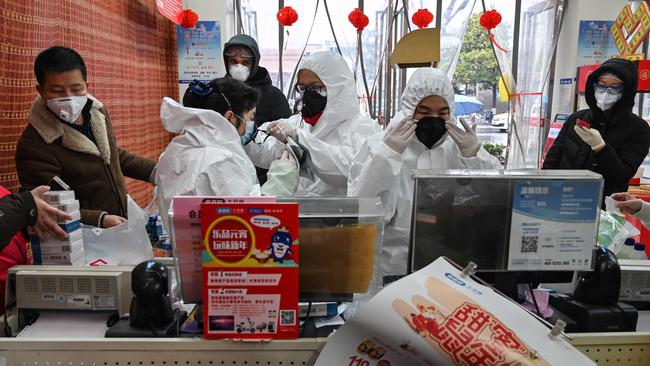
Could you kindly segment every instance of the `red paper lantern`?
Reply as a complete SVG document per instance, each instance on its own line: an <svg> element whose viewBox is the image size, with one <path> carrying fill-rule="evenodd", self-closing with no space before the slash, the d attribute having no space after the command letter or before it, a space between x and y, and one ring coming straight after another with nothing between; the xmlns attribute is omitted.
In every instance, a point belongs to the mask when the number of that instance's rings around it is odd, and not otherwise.
<svg viewBox="0 0 650 366"><path fill-rule="evenodd" d="M348 19L352 25L356 28L358 32L362 32L365 27L369 24L369 18L358 8L356 8L349 14Z"/></svg>
<svg viewBox="0 0 650 366"><path fill-rule="evenodd" d="M502 18L501 14L497 11L493 9L494 10L487 11L482 14L480 18L480 25L485 29L489 31L497 26L501 22Z"/></svg>
<svg viewBox="0 0 650 366"><path fill-rule="evenodd" d="M278 11L276 16L279 22L284 26L290 26L298 20L298 14L292 7L288 6L286 6Z"/></svg>
<svg viewBox="0 0 650 366"><path fill-rule="evenodd" d="M434 17L433 15L428 9L424 8L425 9L420 9L412 15L412 22L421 29L426 27L433 21Z"/></svg>
<svg viewBox="0 0 650 366"><path fill-rule="evenodd" d="M189 9L187 9L182 11L181 26L181 27L186 28L194 28L198 22L199 18L197 13Z"/></svg>

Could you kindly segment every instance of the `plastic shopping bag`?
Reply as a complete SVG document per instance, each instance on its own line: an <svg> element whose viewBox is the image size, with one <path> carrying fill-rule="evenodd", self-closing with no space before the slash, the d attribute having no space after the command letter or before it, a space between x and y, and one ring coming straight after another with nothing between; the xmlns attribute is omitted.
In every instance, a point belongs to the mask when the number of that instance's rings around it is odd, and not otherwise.
<svg viewBox="0 0 650 366"><path fill-rule="evenodd" d="M130 196L127 196L128 206L128 221L122 224L108 229L103 229L90 226L82 225L85 255L85 263L92 265L135 265L140 263L153 257L153 250L146 229L146 224L148 220L148 214L142 209L132 200Z"/></svg>
<svg viewBox="0 0 650 366"><path fill-rule="evenodd" d="M598 231L597 241L599 245L607 248L615 254L617 254L623 247L624 242L627 238L639 235L640 233L638 229L624 219L620 214L612 213L608 211L601 210Z"/></svg>

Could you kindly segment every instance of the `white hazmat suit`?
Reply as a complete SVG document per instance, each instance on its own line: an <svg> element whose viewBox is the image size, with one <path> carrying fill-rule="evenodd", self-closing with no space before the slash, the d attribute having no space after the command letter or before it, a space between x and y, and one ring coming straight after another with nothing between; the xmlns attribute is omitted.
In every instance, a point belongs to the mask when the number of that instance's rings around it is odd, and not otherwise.
<svg viewBox="0 0 650 366"><path fill-rule="evenodd" d="M389 147L380 139L370 139L377 142L373 145L366 145L360 152L351 168L349 179L349 196L380 196L385 207L387 224L384 232L381 265L384 275L403 275L407 272L408 246L413 196L413 181L410 177L411 169L502 169L498 159L488 153L481 147L475 156L467 158L463 157L457 143L446 133L430 150L414 136L410 141L401 155ZM441 96L448 102L451 117L454 112L454 92L450 81L442 70L431 68L423 68L415 71L407 83L402 95L400 112L393 118L387 129L395 128L405 117L414 118L416 108L423 99L430 96Z"/></svg>
<svg viewBox="0 0 650 366"><path fill-rule="evenodd" d="M347 188L347 179L350 167L354 158L370 136L380 137L381 128L374 120L361 115L354 77L345 60L336 53L327 51L311 54L301 63L299 70L308 69L315 73L327 88L327 103L316 125L312 126L304 122L300 113L282 121L295 128L299 145L308 153L308 157L301 170L307 171L310 177L301 175L296 195L301 196L346 196ZM271 157L276 155L276 150L283 145L274 138L268 138L263 144L264 134L258 134L255 143L246 144L245 149L254 164L263 168L268 168L271 162ZM260 126L260 130L265 130L269 123Z"/></svg>
<svg viewBox="0 0 650 366"><path fill-rule="evenodd" d="M297 168L294 162L287 160L275 160L269 174L277 179L271 179L264 187L271 186L282 188L274 192L260 187L254 166L244 151L239 135L235 127L220 114L212 110L188 108L167 97L163 99L160 113L163 126L167 131L179 134L169 144L160 157L155 171L156 197L158 201L159 212L165 225L169 228L168 213L173 197L181 195L192 196L247 196L274 195L284 196L293 194L297 185ZM281 184L277 184L278 178L286 180Z"/></svg>

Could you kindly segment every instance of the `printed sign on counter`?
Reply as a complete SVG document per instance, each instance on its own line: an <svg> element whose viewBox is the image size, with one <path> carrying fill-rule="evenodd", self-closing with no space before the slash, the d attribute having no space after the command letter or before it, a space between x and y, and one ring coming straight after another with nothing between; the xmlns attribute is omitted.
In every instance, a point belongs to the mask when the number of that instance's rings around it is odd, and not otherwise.
<svg viewBox="0 0 650 366"><path fill-rule="evenodd" d="M174 248L179 266L182 295L185 303L199 303L202 298L201 290L202 286L202 263L203 241L201 231L201 204L211 202L241 203L246 202L275 202L275 197L241 197L187 196L176 196L173 200L173 236Z"/></svg>
<svg viewBox="0 0 650 366"><path fill-rule="evenodd" d="M596 241L601 187L598 181L557 180L522 180L516 182L514 186L508 265L508 270L590 270L593 252Z"/></svg>
<svg viewBox="0 0 650 366"><path fill-rule="evenodd" d="M443 258L439 258L428 266L387 286L367 303L349 320L331 336L316 362L316 366L344 365L357 366L440 365L563 365L579 366L596 364L560 337L551 336L548 329L520 306L496 293L492 289L463 276L459 270Z"/></svg>
<svg viewBox="0 0 650 366"><path fill-rule="evenodd" d="M266 339L275 338L298 338L298 268L300 247L298 237L298 203L266 203L216 204L208 203L201 205L204 246L203 257L203 272L204 337L209 339L228 338Z"/></svg>

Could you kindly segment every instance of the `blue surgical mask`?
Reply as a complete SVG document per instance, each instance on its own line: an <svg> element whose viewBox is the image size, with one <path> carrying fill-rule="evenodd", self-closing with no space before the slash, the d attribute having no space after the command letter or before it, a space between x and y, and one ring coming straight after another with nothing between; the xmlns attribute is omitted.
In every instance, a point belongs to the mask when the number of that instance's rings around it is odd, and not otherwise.
<svg viewBox="0 0 650 366"><path fill-rule="evenodd" d="M241 142L244 146L248 144L254 138L256 131L255 122L253 121L249 121L247 122L246 123L246 130L244 134L245 135L240 136Z"/></svg>

